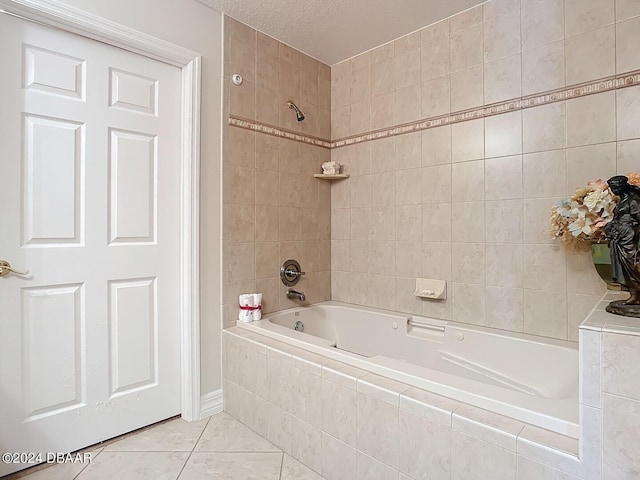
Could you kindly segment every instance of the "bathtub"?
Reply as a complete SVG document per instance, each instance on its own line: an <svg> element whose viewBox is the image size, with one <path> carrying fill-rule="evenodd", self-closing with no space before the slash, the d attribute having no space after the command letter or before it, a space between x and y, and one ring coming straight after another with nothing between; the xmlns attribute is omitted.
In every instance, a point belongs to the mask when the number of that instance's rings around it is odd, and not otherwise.
<svg viewBox="0 0 640 480"><path fill-rule="evenodd" d="M237 325L266 336L398 381L578 439L578 349L575 343L398 313L334 302L324 302L309 306L291 309L264 316L261 321Z"/></svg>

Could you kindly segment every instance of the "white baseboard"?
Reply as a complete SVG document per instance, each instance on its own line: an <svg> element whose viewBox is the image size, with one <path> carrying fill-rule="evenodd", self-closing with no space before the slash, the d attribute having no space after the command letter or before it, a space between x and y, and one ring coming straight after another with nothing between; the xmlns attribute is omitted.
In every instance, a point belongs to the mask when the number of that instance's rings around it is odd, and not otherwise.
<svg viewBox="0 0 640 480"><path fill-rule="evenodd" d="M201 407L200 418L203 419L215 414L222 412L224 408L223 401L223 393L222 389L220 389L215 391L207 393L201 397Z"/></svg>

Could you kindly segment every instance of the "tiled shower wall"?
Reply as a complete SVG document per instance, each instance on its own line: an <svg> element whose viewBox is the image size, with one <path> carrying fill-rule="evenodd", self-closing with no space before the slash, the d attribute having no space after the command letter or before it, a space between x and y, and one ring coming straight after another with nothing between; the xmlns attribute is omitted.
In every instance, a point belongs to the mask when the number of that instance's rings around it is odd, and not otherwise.
<svg viewBox="0 0 640 480"><path fill-rule="evenodd" d="M481 108L479 118L332 149L331 158L344 164L351 177L331 185L331 241L332 299L562 339L578 340L578 325L597 302L606 288L594 270L589 254L569 255L549 237L549 211L556 201L590 180L640 170L640 85L589 95L578 89L575 98L548 95L539 107L521 108L517 102L509 113L487 116L483 106L555 90L640 69L640 1L631 0L494 0L332 67L332 141L416 121ZM416 277L444 279L448 282L447 301L422 300L413 296Z"/></svg>
<svg viewBox="0 0 640 480"><path fill-rule="evenodd" d="M223 137L224 158L223 173L223 317L225 326L234 325L237 318L238 293L262 292L265 313L295 306L286 297L278 276L281 263L288 258L298 259L306 274L295 288L306 293L308 303L330 299L330 185L313 178L313 174L319 172L321 163L330 159L329 149L228 125L229 115L327 140L330 134L330 67L229 17L225 18L224 100ZM290 99L306 114L305 122L297 122L295 113L285 106ZM241 74L245 81L239 86L232 85L229 78L236 73Z"/></svg>

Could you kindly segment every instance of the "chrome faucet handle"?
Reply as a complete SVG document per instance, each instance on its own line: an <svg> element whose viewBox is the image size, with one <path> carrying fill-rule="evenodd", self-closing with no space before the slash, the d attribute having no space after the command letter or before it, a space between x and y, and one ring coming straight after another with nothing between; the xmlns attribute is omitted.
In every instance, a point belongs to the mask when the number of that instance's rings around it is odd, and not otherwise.
<svg viewBox="0 0 640 480"><path fill-rule="evenodd" d="M302 271L298 271L291 269L287 269L285 272L286 275L293 276L301 276L306 274L306 272Z"/></svg>

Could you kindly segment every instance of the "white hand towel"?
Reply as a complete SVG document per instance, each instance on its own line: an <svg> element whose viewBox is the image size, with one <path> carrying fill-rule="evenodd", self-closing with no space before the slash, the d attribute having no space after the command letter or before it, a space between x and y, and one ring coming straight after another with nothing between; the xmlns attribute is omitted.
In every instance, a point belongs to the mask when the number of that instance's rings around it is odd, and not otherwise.
<svg viewBox="0 0 640 480"><path fill-rule="evenodd" d="M252 307L251 303L253 302L253 298L251 294L240 294L239 297L239 304L240 308L239 313L238 320L242 322L251 322L253 319L252 310L246 309L241 308L244 307Z"/></svg>
<svg viewBox="0 0 640 480"><path fill-rule="evenodd" d="M257 321L261 320L262 315L261 306L262 298L262 294L260 293L257 293L253 294L253 300L254 306L259 307L260 307L252 312L253 314L253 321Z"/></svg>

